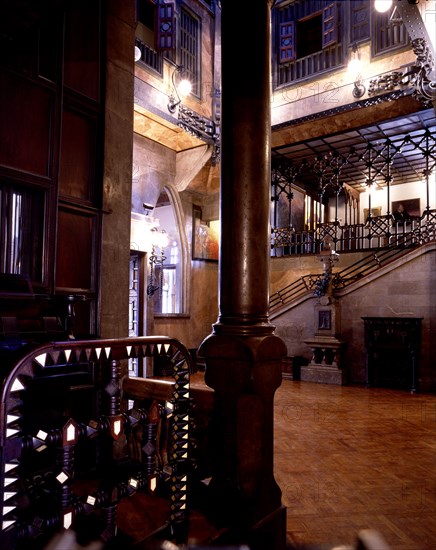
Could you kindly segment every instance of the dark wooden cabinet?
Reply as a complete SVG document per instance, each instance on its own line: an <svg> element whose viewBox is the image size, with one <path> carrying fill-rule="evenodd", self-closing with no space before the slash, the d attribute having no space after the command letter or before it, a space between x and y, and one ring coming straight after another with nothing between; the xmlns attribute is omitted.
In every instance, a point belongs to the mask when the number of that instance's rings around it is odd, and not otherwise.
<svg viewBox="0 0 436 550"><path fill-rule="evenodd" d="M418 388L419 359L421 344L421 328L422 318L412 317L403 318L393 317L362 317L365 324L365 343L367 355L366 380L368 386L398 389L405 389L415 392Z"/></svg>

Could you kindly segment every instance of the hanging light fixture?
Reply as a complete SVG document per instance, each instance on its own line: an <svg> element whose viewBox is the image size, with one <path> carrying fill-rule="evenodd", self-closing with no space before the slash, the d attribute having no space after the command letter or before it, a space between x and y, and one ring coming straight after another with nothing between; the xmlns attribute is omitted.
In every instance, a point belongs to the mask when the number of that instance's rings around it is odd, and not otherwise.
<svg viewBox="0 0 436 550"><path fill-rule="evenodd" d="M171 81L172 79L173 90L175 95L171 92L168 103L168 108L169 112L174 113L177 107L181 102L183 98L190 94L192 89L192 83L187 79L183 79L176 83L176 74L183 71L184 67L178 64L175 68L172 74Z"/></svg>
<svg viewBox="0 0 436 550"><path fill-rule="evenodd" d="M355 42L352 47L352 53L351 58L348 64L348 72L353 76L354 80L354 87L352 93L354 98L361 98L364 94L366 90L365 85L364 87L361 71L362 73L362 64L359 46Z"/></svg>
<svg viewBox="0 0 436 550"><path fill-rule="evenodd" d="M147 293L148 297L153 296L155 292L159 290L161 296L162 295L163 279L163 265L166 258L165 253L165 249L168 245L168 236L165 230L154 227L151 231L152 247L149 259L150 269L149 282L147 286Z"/></svg>

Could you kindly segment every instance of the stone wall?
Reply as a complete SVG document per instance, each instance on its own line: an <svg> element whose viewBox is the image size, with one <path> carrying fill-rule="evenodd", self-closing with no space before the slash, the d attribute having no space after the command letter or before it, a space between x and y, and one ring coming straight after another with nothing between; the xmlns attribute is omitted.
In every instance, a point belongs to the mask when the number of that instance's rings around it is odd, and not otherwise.
<svg viewBox="0 0 436 550"><path fill-rule="evenodd" d="M133 102L134 52L134 2L130 0L125 2L109 1L107 11L106 76L103 190L103 209L106 213L103 218L101 260L101 336L115 338L128 336L129 261L132 166Z"/></svg>
<svg viewBox="0 0 436 550"><path fill-rule="evenodd" d="M153 315L151 308L147 308L146 335L163 335L176 338L189 348L196 348L211 331L212 324L216 322L218 317L218 266L217 262L191 261L192 227L192 207L193 203L203 207L206 196L190 192L183 192L179 194L182 210L180 223L184 223L184 230L180 236L187 241L181 244L188 257L182 259L186 268L186 276L183 284L186 285L186 297L182 313L173 315ZM143 201L155 205L163 186L170 187L177 193L174 186L178 153L138 134L134 134L133 167L134 165L132 200L132 211L141 213ZM209 202L206 203L210 211Z"/></svg>
<svg viewBox="0 0 436 550"><path fill-rule="evenodd" d="M394 262L390 267L385 268L366 278L357 286L351 287L339 293L341 309L341 338L347 342L343 363L349 370L349 379L351 383L364 384L366 369L366 352L364 342L364 325L362 317L367 316L396 317L422 317L422 341L419 376L419 386L421 391L436 391L436 349L432 344L432 335L435 329L436 321L436 243L431 243ZM301 355L310 361L312 351L303 341L313 337L314 329L314 308L317 298L310 295L306 300L282 315L273 317L272 322L276 327L276 334L285 341L289 355Z"/></svg>
<svg viewBox="0 0 436 550"><path fill-rule="evenodd" d="M212 324L216 322L218 317L218 265L214 263L195 261L191 269L190 294L190 304L189 313L184 316L168 317L155 317L154 322L154 334L159 335L165 335L177 338L188 348L197 348L206 336L210 335L212 328Z"/></svg>

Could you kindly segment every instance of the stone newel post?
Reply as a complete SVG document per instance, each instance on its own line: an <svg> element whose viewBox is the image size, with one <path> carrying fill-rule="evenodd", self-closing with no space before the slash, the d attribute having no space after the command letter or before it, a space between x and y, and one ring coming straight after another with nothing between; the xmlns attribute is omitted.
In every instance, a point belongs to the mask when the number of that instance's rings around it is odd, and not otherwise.
<svg viewBox="0 0 436 550"><path fill-rule="evenodd" d="M281 339L274 335L274 327L268 321L269 291L270 232L269 214L271 170L270 166L271 36L271 0L223 0L222 5L222 66L221 225L219 292L219 318L211 334L201 345L200 352L206 363L206 383L215 390L215 470L210 486L210 499L214 506L214 516L220 516L223 524L234 527L245 534L251 548L282 549L285 545L286 514L281 502L281 492L274 479L273 470L273 403L275 391L281 383L281 362L287 350Z"/></svg>

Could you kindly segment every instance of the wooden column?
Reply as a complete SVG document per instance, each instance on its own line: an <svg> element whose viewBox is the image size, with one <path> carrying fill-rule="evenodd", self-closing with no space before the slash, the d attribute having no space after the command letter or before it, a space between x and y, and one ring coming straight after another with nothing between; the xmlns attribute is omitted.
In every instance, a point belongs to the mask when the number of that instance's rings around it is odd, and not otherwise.
<svg viewBox="0 0 436 550"><path fill-rule="evenodd" d="M270 115L271 87L271 36L270 32L271 0L240 0L236 2L223 1L222 6L222 96L221 191L221 237L219 275L219 317L211 335L206 338L199 349L206 362L206 383L215 390L215 430L213 434L215 469L209 488L209 501L213 507L213 516L232 529L235 537L228 542L246 542L253 548L285 548L286 512L281 503L281 492L273 476L273 403L275 391L281 383L281 361L287 350L281 339L274 335L274 327L268 320L269 292L270 227L269 223L271 127Z"/></svg>

